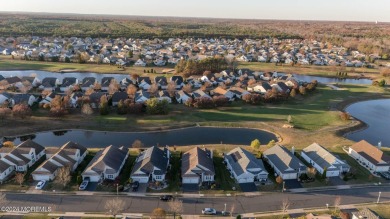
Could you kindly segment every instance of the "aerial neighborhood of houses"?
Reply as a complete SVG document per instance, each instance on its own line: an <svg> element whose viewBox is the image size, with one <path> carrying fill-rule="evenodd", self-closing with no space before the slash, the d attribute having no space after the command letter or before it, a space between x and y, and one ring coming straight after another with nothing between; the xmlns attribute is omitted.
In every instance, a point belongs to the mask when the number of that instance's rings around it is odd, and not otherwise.
<svg viewBox="0 0 390 219"><path fill-rule="evenodd" d="M187 59L200 60L217 55L221 55L230 58L234 58L238 61L247 62L257 61L262 62L309 65L342 65L350 67L362 67L379 58L378 54L364 54L357 51L351 51L341 46L336 46L329 43L324 43L313 40L301 39L262 39L258 40L250 39L192 39L171 38L166 40L158 39L134 39L119 38L115 39L85 38L70 37L68 38L31 36L15 38L11 37L0 38L0 54L6 55L21 59L47 61L95 63L112 64L120 66L127 66L131 65L144 67L148 65L162 66L169 65L175 65L180 59Z"/></svg>
<svg viewBox="0 0 390 219"><path fill-rule="evenodd" d="M293 146L290 150L277 143L264 151L261 157L258 157L243 147L237 147L226 153L222 153L223 162L225 166L224 170L215 166L215 151L202 147L193 147L181 154L179 173L181 185L196 185L196 189L201 185L209 185L215 183L215 178L219 171L226 171L235 182L240 185L251 183L268 183L273 181L269 178L279 178L285 182L294 181L299 182L306 177L308 169L313 168L321 175L327 178L341 177L350 171L350 166L346 161L342 160L317 143L312 144L297 153ZM74 173L87 156L88 152L87 148L74 142L68 142L58 148L47 148L30 140L26 140L14 148L4 147L0 148L0 179L2 183L18 172L32 171L31 175L33 180L49 182L55 180L62 168L69 168L70 173ZM132 166L131 172L127 173L131 182L141 184L165 186L170 183L171 178L166 178L170 171L174 171L172 164L172 150L169 146L161 147L152 146L139 151ZM119 178L123 174L124 166L129 157L129 148L110 145L98 151L80 173L83 182L94 183L101 183L105 181L113 181ZM345 152L373 174L390 171L390 158L383 153L380 146L376 147L363 140L349 147ZM38 161L39 166L35 165Z"/></svg>

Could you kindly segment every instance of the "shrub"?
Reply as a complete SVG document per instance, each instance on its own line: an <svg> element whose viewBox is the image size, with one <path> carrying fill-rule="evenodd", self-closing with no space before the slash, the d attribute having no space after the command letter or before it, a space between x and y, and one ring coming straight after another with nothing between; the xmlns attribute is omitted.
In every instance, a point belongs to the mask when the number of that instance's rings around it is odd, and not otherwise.
<svg viewBox="0 0 390 219"><path fill-rule="evenodd" d="M343 121L347 121L350 120L351 117L349 113L345 112L341 112L340 117Z"/></svg>
<svg viewBox="0 0 390 219"><path fill-rule="evenodd" d="M200 97L202 98L195 98L193 105L195 108L206 109L210 109L215 107L213 100L209 98L205 97Z"/></svg>

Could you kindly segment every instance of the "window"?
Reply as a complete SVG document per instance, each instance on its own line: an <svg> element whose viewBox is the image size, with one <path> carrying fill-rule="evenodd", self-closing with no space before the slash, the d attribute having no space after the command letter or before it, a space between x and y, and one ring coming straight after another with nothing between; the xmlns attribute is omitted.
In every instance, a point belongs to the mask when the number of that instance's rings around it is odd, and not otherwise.
<svg viewBox="0 0 390 219"><path fill-rule="evenodd" d="M108 180L109 179L113 179L114 178L113 175L109 174L111 175L107 175Z"/></svg>
<svg viewBox="0 0 390 219"><path fill-rule="evenodd" d="M157 175L156 174L155 179L162 179L162 176L161 175Z"/></svg>

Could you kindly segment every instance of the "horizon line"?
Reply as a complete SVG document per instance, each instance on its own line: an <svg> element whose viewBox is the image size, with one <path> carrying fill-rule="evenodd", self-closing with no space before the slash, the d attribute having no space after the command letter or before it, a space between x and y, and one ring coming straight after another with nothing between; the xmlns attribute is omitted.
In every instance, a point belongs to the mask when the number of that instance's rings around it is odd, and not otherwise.
<svg viewBox="0 0 390 219"><path fill-rule="evenodd" d="M289 19L267 18L239 18L217 17L192 17L174 16L158 15L160 16L150 15L136 15L114 14L108 14L92 13L88 14L82 13L60 12L49 12L41 11L43 12L25 11L1 11L0 9L0 13L9 14L38 14L61 15L77 15L90 16L97 15L102 16L133 17L143 17L160 18L158 17L165 18L173 18L196 19L211 19L215 20L219 19L232 20L256 20L260 21L264 20L269 21L285 21L308 22L345 22L368 23L390 23L390 21L386 21L372 20L369 21L365 20L333 20L311 19L308 20L304 19Z"/></svg>

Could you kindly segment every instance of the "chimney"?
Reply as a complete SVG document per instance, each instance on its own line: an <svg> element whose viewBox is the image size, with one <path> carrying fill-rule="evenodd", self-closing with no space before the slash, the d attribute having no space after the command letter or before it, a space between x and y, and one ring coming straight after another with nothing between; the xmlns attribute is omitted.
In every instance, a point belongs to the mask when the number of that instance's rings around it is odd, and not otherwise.
<svg viewBox="0 0 390 219"><path fill-rule="evenodd" d="M380 142L382 141L378 142L378 147L380 150L382 146L382 142Z"/></svg>
<svg viewBox="0 0 390 219"><path fill-rule="evenodd" d="M293 145L292 147L291 152L294 156L295 151L295 147Z"/></svg>

